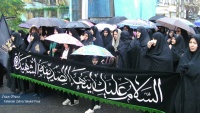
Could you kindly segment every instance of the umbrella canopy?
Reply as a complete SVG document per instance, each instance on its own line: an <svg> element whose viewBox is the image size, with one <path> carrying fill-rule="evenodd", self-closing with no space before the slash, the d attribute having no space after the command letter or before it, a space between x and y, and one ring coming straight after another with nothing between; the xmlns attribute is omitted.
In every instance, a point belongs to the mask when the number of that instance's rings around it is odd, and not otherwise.
<svg viewBox="0 0 200 113"><path fill-rule="evenodd" d="M174 18L177 19L190 26L196 27L197 26L193 23L185 19L179 18Z"/></svg>
<svg viewBox="0 0 200 113"><path fill-rule="evenodd" d="M91 23L95 25L96 24L97 24L94 20L84 19L80 19L77 21L86 21Z"/></svg>
<svg viewBox="0 0 200 113"><path fill-rule="evenodd" d="M58 18L50 18L38 17L36 18L32 18L25 22L26 23L32 25L41 26L45 26L49 27L58 26L62 28L64 28L66 24L67 23L63 20Z"/></svg>
<svg viewBox="0 0 200 113"><path fill-rule="evenodd" d="M95 25L97 27L99 31L101 31L105 28L108 28L112 31L118 27L115 25L108 24L104 23L100 23Z"/></svg>
<svg viewBox="0 0 200 113"><path fill-rule="evenodd" d="M194 24L198 26L200 26L200 19L199 19L195 21Z"/></svg>
<svg viewBox="0 0 200 113"><path fill-rule="evenodd" d="M68 22L65 26L64 28L89 28L91 27L86 24L81 22L75 21L71 21L73 22Z"/></svg>
<svg viewBox="0 0 200 113"><path fill-rule="evenodd" d="M84 46L81 42L72 36L65 33L62 33L58 34L54 34L49 36L44 39L47 40L48 40L56 42L62 44L69 44L79 46Z"/></svg>
<svg viewBox="0 0 200 113"><path fill-rule="evenodd" d="M148 28L157 29L157 28L156 24L152 22L147 20L138 19L134 20L125 20L121 22L118 24L116 25L121 28L122 27L124 27L124 25L128 25L129 27L133 29L137 29L138 26L145 26L143 27Z"/></svg>
<svg viewBox="0 0 200 113"><path fill-rule="evenodd" d="M128 19L124 16L116 16L118 17L114 17L112 18L107 21L108 24L117 24L121 22L122 21Z"/></svg>
<svg viewBox="0 0 200 113"><path fill-rule="evenodd" d="M94 26L94 24L88 21L85 21L81 20L83 21L79 21L77 22L81 22L89 26L90 27Z"/></svg>
<svg viewBox="0 0 200 113"><path fill-rule="evenodd" d="M22 23L18 25L19 27L28 29L32 27L33 26L35 26L35 25L24 23ZM35 27L39 28L39 26L37 26Z"/></svg>
<svg viewBox="0 0 200 113"><path fill-rule="evenodd" d="M7 45L6 44L10 38L11 37L10 34L8 26L5 18L4 15L2 15L0 21L0 48L5 50L6 48L7 50Z"/></svg>
<svg viewBox="0 0 200 113"><path fill-rule="evenodd" d="M195 34L195 32L193 28L192 28L188 25L181 21L177 19L165 17L163 18L161 18L155 21L157 22L163 26L173 30L177 27L181 28L189 32L190 33Z"/></svg>
<svg viewBox="0 0 200 113"><path fill-rule="evenodd" d="M114 56L106 49L102 47L94 45L89 45L81 47L72 53L71 55L83 55L98 56L104 56L107 57L105 56L112 57Z"/></svg>
<svg viewBox="0 0 200 113"><path fill-rule="evenodd" d="M161 15L156 15L154 16L150 18L149 17L149 21L155 22L157 20L161 18L165 17L167 16Z"/></svg>

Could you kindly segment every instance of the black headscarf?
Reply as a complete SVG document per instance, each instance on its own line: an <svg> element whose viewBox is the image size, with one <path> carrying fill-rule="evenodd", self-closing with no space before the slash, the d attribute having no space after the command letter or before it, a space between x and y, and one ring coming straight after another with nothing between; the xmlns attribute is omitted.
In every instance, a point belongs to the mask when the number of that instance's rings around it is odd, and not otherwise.
<svg viewBox="0 0 200 113"><path fill-rule="evenodd" d="M88 35L88 39L86 40L84 40L82 41L83 45L87 46L85 45L91 45L93 42L93 37L91 32L87 30L88 31L86 31L83 33Z"/></svg>
<svg viewBox="0 0 200 113"><path fill-rule="evenodd" d="M186 30L180 28L181 30L181 34L184 40L186 48L188 47L189 42L190 38Z"/></svg>
<svg viewBox="0 0 200 113"><path fill-rule="evenodd" d="M63 29L58 27L55 27L55 29L56 29L58 33L64 33Z"/></svg>
<svg viewBox="0 0 200 113"><path fill-rule="evenodd" d="M155 71L172 72L173 70L173 60L172 53L167 44L165 40L164 39L164 35L162 33L158 32L153 34L153 39L156 39L157 41L156 45L151 47L147 52L147 54L150 58L151 59L151 63L150 70Z"/></svg>
<svg viewBox="0 0 200 113"><path fill-rule="evenodd" d="M71 32L73 37L74 37L80 41L80 37L76 29L74 28L68 28L67 31L67 33Z"/></svg>
<svg viewBox="0 0 200 113"><path fill-rule="evenodd" d="M171 49L173 57L173 66L175 72L178 65L180 57L182 56L185 50L185 43L183 37L180 35L175 35L174 38L175 36L176 43L174 44L172 44L172 48Z"/></svg>
<svg viewBox="0 0 200 113"><path fill-rule="evenodd" d="M140 38L138 39L140 43L140 44L142 47L147 45L147 43L150 39L150 37L145 27L141 26L137 27L137 32L138 30L141 34Z"/></svg>
<svg viewBox="0 0 200 113"><path fill-rule="evenodd" d="M134 30L129 27L131 26L125 25L123 26L127 28L130 35L132 38L134 36L133 31Z"/></svg>
<svg viewBox="0 0 200 113"><path fill-rule="evenodd" d="M104 46L105 47L109 45L112 41L112 37L111 32L109 28L104 28L103 32L102 30L102 35L101 36L103 40ZM104 31L107 31L108 33L108 34L105 38L104 34Z"/></svg>
<svg viewBox="0 0 200 113"><path fill-rule="evenodd" d="M93 37L97 38L96 39L94 42L94 45L98 45L99 46L104 47L103 39L102 38L99 32L97 27L96 26L92 26L91 28L93 31L94 32Z"/></svg>
<svg viewBox="0 0 200 113"><path fill-rule="evenodd" d="M179 35L175 35L175 37L176 43L174 44L172 44L172 49L170 49L174 52L173 53L177 54L178 58L179 59L176 59L174 56L174 61L175 59L178 60L179 60L182 54L184 53L185 49L185 43L183 37Z"/></svg>
<svg viewBox="0 0 200 113"><path fill-rule="evenodd" d="M200 71L199 67L200 61L200 34L196 34L192 36L196 41L198 46L197 50L195 52L191 52L189 48L187 48L180 60L179 63L177 70L177 72L181 73L181 74L183 78L183 89L181 93L182 94L184 95L183 99L184 103L182 108L183 108L184 111L181 112L188 113L200 113L200 93L200 89L199 91L200 85ZM177 109L179 109L178 107Z"/></svg>
<svg viewBox="0 0 200 113"><path fill-rule="evenodd" d="M166 42L168 39L172 39L170 38L174 37L175 33L174 30L168 30L168 32L165 38ZM172 37L170 35L171 32L174 32Z"/></svg>
<svg viewBox="0 0 200 113"><path fill-rule="evenodd" d="M124 30L121 32L121 34L120 41L118 47L118 54L119 52L118 59L118 66L116 67L122 68L126 68L127 69L129 67L127 55L127 51L130 43L132 39L128 31Z"/></svg>
<svg viewBox="0 0 200 113"><path fill-rule="evenodd" d="M21 48L21 47L24 43L22 38L19 33L14 32L13 31L12 36L15 37L13 43L17 48Z"/></svg>
<svg viewBox="0 0 200 113"><path fill-rule="evenodd" d="M23 38L26 48L28 45L28 41L27 40L28 34L27 34L22 30L18 30L18 33L20 33L22 38Z"/></svg>
<svg viewBox="0 0 200 113"><path fill-rule="evenodd" d="M33 41L31 41L31 44L30 42L27 48L26 51L40 54L44 54L46 51L44 46L40 39L40 37L38 33L34 33L30 34L34 37Z"/></svg>
<svg viewBox="0 0 200 113"><path fill-rule="evenodd" d="M130 64L129 65L131 69L142 70L149 70L149 68L150 62L148 57L146 56L147 44L150 39L149 35L147 31L143 26L139 26L137 29L141 34L139 38L134 38L136 39L132 40L128 49L128 56ZM146 63L143 63L144 62Z"/></svg>

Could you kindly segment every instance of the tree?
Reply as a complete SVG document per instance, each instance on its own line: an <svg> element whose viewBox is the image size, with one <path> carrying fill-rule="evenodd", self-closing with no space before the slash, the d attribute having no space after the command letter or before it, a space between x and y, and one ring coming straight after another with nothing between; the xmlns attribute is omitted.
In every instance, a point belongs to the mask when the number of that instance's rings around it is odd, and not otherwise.
<svg viewBox="0 0 200 113"><path fill-rule="evenodd" d="M184 4L186 11L186 18L190 17L189 16L189 11L190 11L196 15L198 14L199 10L200 0L194 0L196 1L192 0L191 2L187 2Z"/></svg>
<svg viewBox="0 0 200 113"><path fill-rule="evenodd" d="M20 17L22 12L24 12L24 7L23 9L24 3L20 0L1 0L0 9L0 15L4 14L4 15L6 18L9 28L12 29L16 30L18 29L18 25L21 23L21 19Z"/></svg>

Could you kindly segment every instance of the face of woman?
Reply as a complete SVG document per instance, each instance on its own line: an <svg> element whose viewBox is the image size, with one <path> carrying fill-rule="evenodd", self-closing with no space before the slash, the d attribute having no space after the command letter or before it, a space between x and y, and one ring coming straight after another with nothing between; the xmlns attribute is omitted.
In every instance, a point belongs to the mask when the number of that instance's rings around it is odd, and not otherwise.
<svg viewBox="0 0 200 113"><path fill-rule="evenodd" d="M93 65L97 65L98 61L98 59L97 58L93 58L92 61Z"/></svg>
<svg viewBox="0 0 200 113"><path fill-rule="evenodd" d="M31 34L30 41L33 41L34 38Z"/></svg>
<svg viewBox="0 0 200 113"><path fill-rule="evenodd" d="M68 49L69 48L68 44L64 44L65 49Z"/></svg>
<svg viewBox="0 0 200 113"><path fill-rule="evenodd" d="M58 32L55 28L54 30L54 34L58 34Z"/></svg>
<svg viewBox="0 0 200 113"><path fill-rule="evenodd" d="M171 41L171 44L174 44L172 45L176 44L176 40L174 36Z"/></svg>
<svg viewBox="0 0 200 113"><path fill-rule="evenodd" d="M195 39L193 38L191 38L189 44L189 48L191 52L195 52L197 50L198 46L198 45Z"/></svg>
<svg viewBox="0 0 200 113"><path fill-rule="evenodd" d="M94 35L94 31L91 29L90 31L92 35Z"/></svg>
<svg viewBox="0 0 200 113"><path fill-rule="evenodd" d="M31 32L31 33L35 33L36 31L36 29L32 29Z"/></svg>
<svg viewBox="0 0 200 113"><path fill-rule="evenodd" d="M114 30L113 36L116 41L118 37L118 33L115 31Z"/></svg>
<svg viewBox="0 0 200 113"><path fill-rule="evenodd" d="M181 30L182 29L178 28L177 27L176 34L181 34Z"/></svg>
<svg viewBox="0 0 200 113"><path fill-rule="evenodd" d="M174 33L173 31L170 31L169 36L172 37L173 37Z"/></svg>
<svg viewBox="0 0 200 113"><path fill-rule="evenodd" d="M87 40L88 38L88 34L86 32L84 35L84 40Z"/></svg>
<svg viewBox="0 0 200 113"><path fill-rule="evenodd" d="M108 36L108 31L104 31L104 35L105 37Z"/></svg>
<svg viewBox="0 0 200 113"><path fill-rule="evenodd" d="M136 34L137 38L140 38L141 34L141 32L137 31Z"/></svg>
<svg viewBox="0 0 200 113"><path fill-rule="evenodd" d="M15 37L13 36L11 36L11 40L14 41Z"/></svg>

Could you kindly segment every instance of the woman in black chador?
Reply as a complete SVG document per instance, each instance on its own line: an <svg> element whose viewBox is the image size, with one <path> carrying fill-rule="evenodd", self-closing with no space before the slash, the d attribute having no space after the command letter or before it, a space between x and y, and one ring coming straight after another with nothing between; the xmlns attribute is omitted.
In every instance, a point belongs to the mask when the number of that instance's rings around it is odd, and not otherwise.
<svg viewBox="0 0 200 113"><path fill-rule="evenodd" d="M105 49L112 41L112 37L111 32L109 28L104 28L103 32L102 30L102 35L101 36L103 40L104 45Z"/></svg>
<svg viewBox="0 0 200 113"><path fill-rule="evenodd" d="M31 37L30 38L31 41L28 46L26 50L26 51L35 53L40 54L44 54L46 51L44 46L40 39L40 37L38 33L32 33Z"/></svg>
<svg viewBox="0 0 200 113"><path fill-rule="evenodd" d="M46 52L45 47L42 42L41 43L40 37L38 33L32 33L30 37L30 41L31 41L28 46L26 50L26 51L39 54L45 54ZM33 96L36 96L43 97L45 92L45 88L42 86L37 85L39 84L33 84L35 85L34 89L35 95Z"/></svg>
<svg viewBox="0 0 200 113"><path fill-rule="evenodd" d="M91 28L91 32L94 38L94 45L95 45L99 46L104 47L103 39L102 38L99 32L97 27L96 26L92 26Z"/></svg>
<svg viewBox="0 0 200 113"><path fill-rule="evenodd" d="M185 43L183 37L179 35L180 36L174 35L174 37L172 37L170 42L169 47L171 49L173 57L173 67L175 72L176 70L176 69L178 65L180 57L182 56L185 50Z"/></svg>
<svg viewBox="0 0 200 113"><path fill-rule="evenodd" d="M152 37L153 37L153 39L147 43L148 51L147 49L146 55L151 59L150 62L150 66L149 70L156 71L169 72L173 72L173 59L171 49L170 51L169 47L164 39L164 35L162 33L158 32L156 33L154 33Z"/></svg>
<svg viewBox="0 0 200 113"><path fill-rule="evenodd" d="M147 43L150 39L149 35L147 31L143 26L139 26L137 29L137 34L136 38L132 40L128 49L128 56L130 64L129 66L131 67L128 67L132 69L143 70L147 70L149 69L150 61L149 63L149 58L145 55L147 48Z"/></svg>
<svg viewBox="0 0 200 113"><path fill-rule="evenodd" d="M81 41L84 46L91 45L93 45L94 41L93 43L93 37L91 32L89 31L85 31L84 34L83 39Z"/></svg>
<svg viewBox="0 0 200 113"><path fill-rule="evenodd" d="M118 47L117 46L118 52L118 63L117 67L119 68L123 68L128 69L129 65L128 62L127 53L128 47L132 39L128 31L124 30L121 32L121 35Z"/></svg>
<svg viewBox="0 0 200 113"><path fill-rule="evenodd" d="M15 92L18 87L19 90L21 95L22 94L25 92L26 88L28 88L28 82L21 79L18 79L11 76L10 78L11 80L11 91ZM13 43L13 47L23 50L27 49L26 48L26 47L25 43L23 39L20 35L19 33L15 32L13 32L11 38L11 39ZM11 62L11 65L13 65L13 62ZM11 71L13 71L12 69L11 67Z"/></svg>
<svg viewBox="0 0 200 113"><path fill-rule="evenodd" d="M184 95L183 96L183 102L184 104L180 107L176 107L176 112L179 113L200 113L200 74L200 70L199 66L200 62L200 35L198 34L194 34L196 35L193 35L189 42L189 46L185 51L183 55L180 59L179 64L177 70L177 72L181 73L181 75L183 78L183 90L180 94ZM183 111L179 111L182 110L178 108L182 108ZM180 97L179 95L178 97Z"/></svg>

